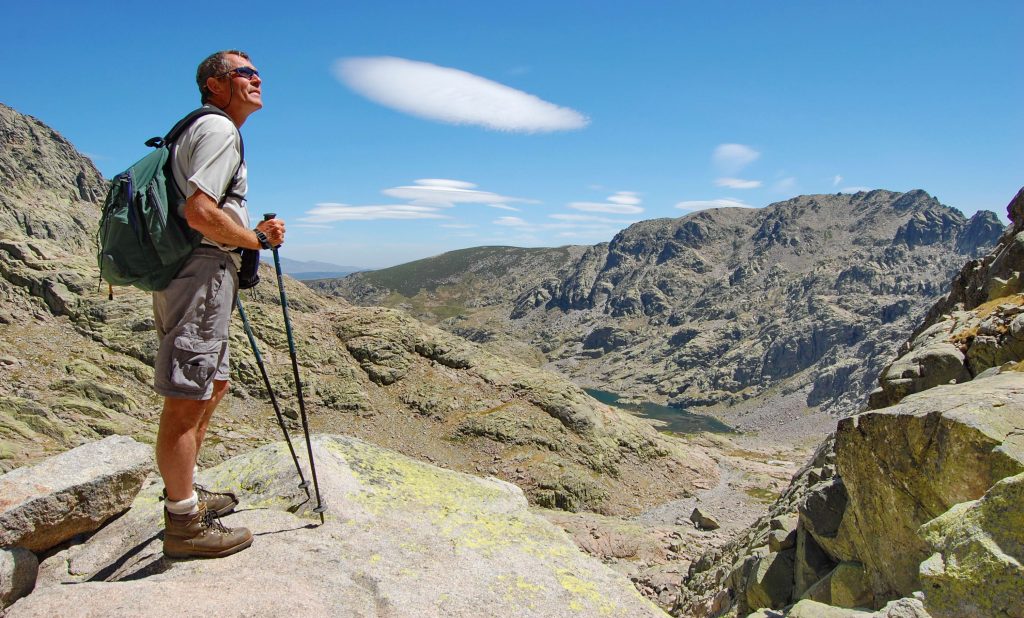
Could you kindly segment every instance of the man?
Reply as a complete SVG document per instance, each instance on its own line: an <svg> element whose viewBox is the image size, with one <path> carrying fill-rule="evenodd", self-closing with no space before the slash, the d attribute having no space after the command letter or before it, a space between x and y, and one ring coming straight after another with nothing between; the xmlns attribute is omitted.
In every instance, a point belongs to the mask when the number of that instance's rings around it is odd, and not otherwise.
<svg viewBox="0 0 1024 618"><path fill-rule="evenodd" d="M250 114L262 108L261 79L245 53L233 49L212 54L199 65L196 78L203 103L224 111L230 119L215 113L200 117L176 140L172 154L173 177L186 200L180 211L190 227L202 234L203 240L166 289L153 295L155 321L160 344L155 366L154 388L164 397L156 448L157 464L166 488L164 552L168 557L222 557L244 549L252 543L252 533L246 528L228 529L217 518L237 506L235 495L209 492L193 483L197 459L211 416L228 389L228 328L238 286L239 248L260 249L282 244L285 226L278 218L261 222L251 230L246 205L247 180L239 130Z"/></svg>

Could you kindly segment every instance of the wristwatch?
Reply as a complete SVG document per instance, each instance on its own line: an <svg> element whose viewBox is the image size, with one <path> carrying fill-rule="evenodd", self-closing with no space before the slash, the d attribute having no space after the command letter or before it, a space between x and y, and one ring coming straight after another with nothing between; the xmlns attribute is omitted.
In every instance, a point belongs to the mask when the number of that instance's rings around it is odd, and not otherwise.
<svg viewBox="0 0 1024 618"><path fill-rule="evenodd" d="M261 231L257 229L253 229L254 232L258 240L261 249L271 249L272 247L266 235Z"/></svg>

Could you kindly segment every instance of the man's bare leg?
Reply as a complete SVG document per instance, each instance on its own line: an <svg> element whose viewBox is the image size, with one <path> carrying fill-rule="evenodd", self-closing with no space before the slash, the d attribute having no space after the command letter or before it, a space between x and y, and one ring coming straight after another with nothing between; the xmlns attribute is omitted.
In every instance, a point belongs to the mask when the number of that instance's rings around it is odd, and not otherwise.
<svg viewBox="0 0 1024 618"><path fill-rule="evenodd" d="M193 468L196 461L197 433L209 400L193 400L165 397L163 410L161 415L156 447L156 456L158 468L164 481L168 499L172 501L188 500L193 495Z"/></svg>
<svg viewBox="0 0 1024 618"><path fill-rule="evenodd" d="M209 423L215 410L228 391L229 382L225 380L214 380L213 385L213 391L211 399L207 400L203 413L196 431L195 440L195 450L196 460L192 463L198 466L198 456L207 431Z"/></svg>

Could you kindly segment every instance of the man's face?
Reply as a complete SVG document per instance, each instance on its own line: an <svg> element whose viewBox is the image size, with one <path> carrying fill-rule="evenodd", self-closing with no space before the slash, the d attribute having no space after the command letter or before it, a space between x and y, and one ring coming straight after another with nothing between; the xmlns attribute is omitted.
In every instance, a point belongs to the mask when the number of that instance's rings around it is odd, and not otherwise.
<svg viewBox="0 0 1024 618"><path fill-rule="evenodd" d="M227 100L230 107L237 107L249 113L262 108L261 87L262 81L258 75L247 76L231 71L225 77L228 82L230 96ZM233 69L240 68L256 69L250 61L238 55L228 54L225 58Z"/></svg>

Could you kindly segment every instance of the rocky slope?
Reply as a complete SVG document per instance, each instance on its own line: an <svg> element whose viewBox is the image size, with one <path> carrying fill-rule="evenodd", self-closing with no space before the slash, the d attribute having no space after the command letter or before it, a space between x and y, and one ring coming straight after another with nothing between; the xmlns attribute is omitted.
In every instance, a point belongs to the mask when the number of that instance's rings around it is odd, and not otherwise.
<svg viewBox="0 0 1024 618"><path fill-rule="evenodd" d="M1012 224L991 254L968 263L880 379L881 387L872 395L873 410L844 419L765 516L720 550L712 551L692 564L676 614L684 616L748 615L765 616L870 616L853 608L881 608L876 616L1024 616L1024 521L1024 354L1015 325L1024 296L1015 280L1024 269L1024 255L1017 248L1024 240L1024 189L1007 207Z"/></svg>
<svg viewBox="0 0 1024 618"><path fill-rule="evenodd" d="M852 195L808 195L758 209L714 209L682 217L639 222L618 234L611 242L594 246L531 250L488 247L452 253L380 271L355 274L341 280L314 282L314 289L359 303L398 306L470 339L507 350L516 340L521 359L538 357L577 382L686 408L745 404L745 412L772 405L783 395L798 393L805 405L845 414L861 406L885 363L961 265L995 243L1003 227L992 212L980 212L969 219L920 190L901 194L880 190ZM733 421L743 426L744 417L733 415Z"/></svg>
<svg viewBox="0 0 1024 618"><path fill-rule="evenodd" d="M666 616L615 572L579 551L565 532L529 510L521 489L496 479L483 479L431 466L356 439L338 436L317 436L314 446L321 487L331 507L322 526L303 492L296 487L296 473L284 443L271 444L229 460L203 473L202 480L212 487L232 487L242 502L226 524L247 526L257 535L251 548L220 560L169 560L161 552L160 484L135 485L129 510L94 533L54 548L40 564L34 592L11 605L5 617L54 616L227 616L480 616ZM83 478L77 495L89 501L104 480ZM76 457L86 468L111 465ZM131 452L147 449L135 442Z"/></svg>
<svg viewBox="0 0 1024 618"><path fill-rule="evenodd" d="M5 616L136 616L141 606L148 616L252 615L441 616L526 616L665 616L624 579L577 549L565 533L529 510L522 492L513 485L436 468L359 440L337 436L318 436L314 445L321 487L331 502L326 524L321 526L295 481L295 469L283 443L271 444L228 460L204 473L204 481L214 487L229 486L240 492L241 506L225 523L250 527L258 536L251 547L232 557L213 561L173 561L161 554L160 484L150 484L138 494L127 513L90 536L54 551L42 562L35 591L9 608ZM182 607L183 595L192 601Z"/></svg>
<svg viewBox="0 0 1024 618"><path fill-rule="evenodd" d="M715 466L700 449L657 433L650 424L595 401L574 385L549 373L509 362L451 334L423 325L393 310L360 308L318 296L290 278L287 287L313 429L359 436L409 455L463 471L493 475L522 486L533 503L553 508L625 514L689 492L696 478L715 478ZM150 389L155 344L149 294L119 288L108 301L106 286L100 286L93 256L93 241L104 182L91 163L43 123L0 105L0 217L4 218L0 247L0 468L6 470L105 435L126 434L153 441L160 403ZM208 465L280 437L240 322L232 329L232 394L222 405L200 458ZM264 284L243 299L286 413L297 418L287 347L273 274L264 268Z"/></svg>

